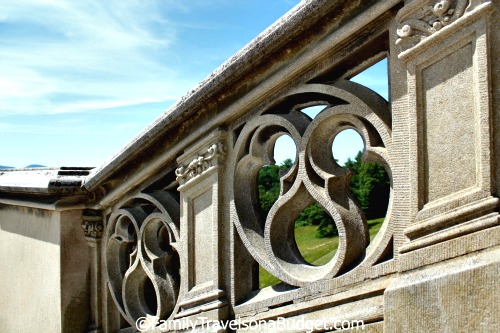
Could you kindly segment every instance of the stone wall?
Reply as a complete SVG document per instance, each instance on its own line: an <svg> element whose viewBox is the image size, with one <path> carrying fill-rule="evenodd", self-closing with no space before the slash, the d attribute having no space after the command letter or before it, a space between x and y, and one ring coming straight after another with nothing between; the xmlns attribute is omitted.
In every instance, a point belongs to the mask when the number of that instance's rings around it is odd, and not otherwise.
<svg viewBox="0 0 500 333"><path fill-rule="evenodd" d="M87 244L81 236L81 226L75 222L81 220L81 210L67 211L56 211L25 206L0 204L0 264L2 271L0 278L2 289L0 300L0 332L20 332L39 331L41 327L43 332L81 332L86 330L90 306L88 288L88 267Z"/></svg>
<svg viewBox="0 0 500 333"><path fill-rule="evenodd" d="M37 326L42 331L134 332L147 326L152 331L228 331L216 324L266 322L261 331L294 331L289 327L315 321L325 325L311 331L332 331L340 321L363 321L366 332L499 332L500 227L498 194L500 189L499 34L499 10L495 2L478 0L408 1L310 1L305 0L212 74L140 134L110 162L79 178L79 187L63 175L36 190L11 180L22 171L0 174L2 268L23 262L21 270L2 273L0 282L4 291L14 278L20 287L31 283L43 287L31 297L38 304L50 303L37 316L53 316L53 322L42 323L30 310L20 314L16 309L29 301L9 289L1 307L15 305L1 321L6 330L28 331ZM330 147L338 132L353 128L364 141L363 159L383 165L391 179L389 210L380 230L370 243L366 219L348 189L350 173L336 163ZM339 233L339 246L333 259L320 267L306 263L294 241L294 222L299 212L315 201L333 218ZM289 135L298 147L294 165L281 179L281 194L267 216L259 207L257 176L262 166L273 163L274 144L280 135ZM385 57L388 61L389 101L349 79ZM259 265L283 282L277 285L258 289ZM320 104L324 108L313 120L300 110ZM35 250L51 258L47 266L28 254ZM237 332L252 331L243 324ZM45 294L49 287L57 296ZM22 317L23 326L13 326ZM213 320L211 328L201 324ZM40 278L48 265L52 269Z"/></svg>

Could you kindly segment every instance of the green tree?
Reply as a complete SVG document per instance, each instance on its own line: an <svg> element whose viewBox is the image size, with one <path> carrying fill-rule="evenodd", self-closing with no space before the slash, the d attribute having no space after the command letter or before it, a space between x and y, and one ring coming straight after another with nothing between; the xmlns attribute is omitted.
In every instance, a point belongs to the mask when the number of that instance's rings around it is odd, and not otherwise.
<svg viewBox="0 0 500 333"><path fill-rule="evenodd" d="M363 152L359 151L354 160L348 159L344 166L352 170L354 174L353 175L350 182L350 189L364 213L367 219L372 219L385 217L389 200L390 188L390 180L388 175L384 168L379 164L372 162L362 162L361 157Z"/></svg>
<svg viewBox="0 0 500 333"><path fill-rule="evenodd" d="M318 225L317 234L318 238L328 237L332 237L338 235L338 231L334 222L330 215L325 212L316 202L314 202L302 211L297 218L295 222L295 226L314 225Z"/></svg>
<svg viewBox="0 0 500 333"><path fill-rule="evenodd" d="M362 152L359 152L354 160L348 159L344 166L351 169L353 173L350 184L350 189L365 215L367 219L371 219L385 217L388 205L390 181L389 177L385 170L381 165L371 162L366 163L361 161ZM280 174L283 175L293 166L293 160L287 159L280 166L272 165L266 165L259 171L258 180L259 197L261 207L267 215L272 206L278 198L280 190ZM295 222L295 226L314 225L318 226L317 236L320 238L338 235L338 231L334 222L330 215L323 210L317 203L313 203L306 208L300 213Z"/></svg>
<svg viewBox="0 0 500 333"><path fill-rule="evenodd" d="M280 171L285 172L293 166L293 161L290 159L286 159L280 166L272 165L266 165L259 171L258 180L259 198L261 207L266 214L268 213L274 203L278 198L280 190Z"/></svg>
<svg viewBox="0 0 500 333"><path fill-rule="evenodd" d="M278 198L280 190L280 174L283 175L292 167L294 162L290 159L286 159L280 166L272 165L265 165L259 172L258 179L259 199L262 210L267 214L275 202ZM332 218L316 203L313 203L301 212L295 222L295 226L310 225L318 225L318 237L330 237L338 234L338 233Z"/></svg>

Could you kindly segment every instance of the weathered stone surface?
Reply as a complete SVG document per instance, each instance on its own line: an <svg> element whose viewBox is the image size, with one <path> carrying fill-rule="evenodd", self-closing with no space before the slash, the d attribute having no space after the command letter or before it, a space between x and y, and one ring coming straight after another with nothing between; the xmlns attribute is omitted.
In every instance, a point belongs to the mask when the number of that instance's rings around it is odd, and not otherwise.
<svg viewBox="0 0 500 333"><path fill-rule="evenodd" d="M500 253L500 248L468 255L428 267L414 270L403 275L387 288L385 295L385 332L499 332L500 326L496 315L500 310L500 284L497 280L500 276L500 264L498 260Z"/></svg>
<svg viewBox="0 0 500 333"><path fill-rule="evenodd" d="M42 195L71 194L76 194L86 191L82 188L83 182L90 173L92 168L73 168L64 167L60 168L47 168L25 169L7 169L0 171L0 193L10 194L15 193L38 194Z"/></svg>
<svg viewBox="0 0 500 333"><path fill-rule="evenodd" d="M3 290L0 299L0 332L29 332L33 331L58 332L82 332L86 330L89 314L89 298L87 245L81 234L80 228L74 221L80 219L81 211L52 211L44 209L0 204L0 264L2 268L0 276L0 284Z"/></svg>
<svg viewBox="0 0 500 333"><path fill-rule="evenodd" d="M500 132L500 37L498 4L486 0L338 1L304 1L227 62L158 119L107 164L93 171L67 168L0 172L0 265L6 268L0 276L1 296L0 331L95 332L135 332L137 321L145 324L177 319L178 331L208 331L199 319L211 320L211 330L227 331L215 323L262 321L270 325L279 319L288 324L317 320L332 329L335 320L363 321L366 332L499 332L500 260L499 252ZM384 224L370 243L366 220L349 191L349 171L336 164L330 147L337 134L346 128L357 130L364 142L363 159L383 164L391 180L390 202ZM334 257L324 266L312 266L303 259L294 240L294 222L299 212L315 201L333 218L339 231L339 247ZM262 166L273 163L274 144L280 135L289 135L297 145L296 164L282 177L280 196L267 215L260 210L257 177ZM388 60L390 102L349 79L386 56ZM284 282L261 290L257 287L259 265ZM313 105L325 106L313 120L300 110ZM260 331L295 331L277 327ZM36 287L36 293L27 292L29 284ZM160 325L150 331L168 331ZM234 331L249 331L247 326Z"/></svg>

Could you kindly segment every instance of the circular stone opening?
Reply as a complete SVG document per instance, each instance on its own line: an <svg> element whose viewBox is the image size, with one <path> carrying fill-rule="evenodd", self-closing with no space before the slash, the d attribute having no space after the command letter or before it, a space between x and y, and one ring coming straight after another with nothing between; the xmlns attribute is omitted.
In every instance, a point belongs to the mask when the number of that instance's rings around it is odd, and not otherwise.
<svg viewBox="0 0 500 333"><path fill-rule="evenodd" d="M364 143L361 137L358 132L352 129L345 129L337 134L334 139L332 146L332 153L335 160L340 166L344 166L350 160L354 160L364 150Z"/></svg>
<svg viewBox="0 0 500 333"><path fill-rule="evenodd" d="M274 147L274 154L273 154L276 165L280 165L287 161L291 161L292 165L295 161L296 155L296 146L294 140L290 136L285 134L280 136L276 141Z"/></svg>
<svg viewBox="0 0 500 333"><path fill-rule="evenodd" d="M269 211L279 196L281 188L281 179L292 167L295 161L296 149L294 141L287 135L281 135L276 141L274 148L274 158L277 164L273 165L265 165L259 170L257 182L258 182L258 187L260 206L266 216Z"/></svg>
<svg viewBox="0 0 500 333"><path fill-rule="evenodd" d="M376 236L386 216L390 198L390 178L384 167L380 164L375 162L366 162L362 161L362 154L364 147L363 141L358 133L352 129L348 129L342 131L336 136L332 145L332 153L338 165L351 170L352 174L350 182L350 190L353 196L366 218L371 241Z"/></svg>

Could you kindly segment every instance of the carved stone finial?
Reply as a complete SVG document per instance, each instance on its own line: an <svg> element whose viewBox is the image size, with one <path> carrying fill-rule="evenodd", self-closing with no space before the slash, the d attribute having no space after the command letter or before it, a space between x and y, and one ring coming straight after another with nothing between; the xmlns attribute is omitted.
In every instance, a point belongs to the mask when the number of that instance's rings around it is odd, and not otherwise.
<svg viewBox="0 0 500 333"><path fill-rule="evenodd" d="M177 179L181 185L194 178L200 175L211 167L216 165L223 160L227 153L225 143L222 141L218 141L209 146L206 153L197 155L188 165L182 165L181 163L175 172Z"/></svg>
<svg viewBox="0 0 500 333"><path fill-rule="evenodd" d="M411 17L404 20L400 23L396 32L399 38L396 40L396 44L400 46L402 51L404 51L416 45L426 38L430 36L456 20L464 14L467 6L469 5L470 0L435 0L432 5L426 5Z"/></svg>
<svg viewBox="0 0 500 333"><path fill-rule="evenodd" d="M82 217L83 221L81 225L84 231L86 238L90 238L95 239L102 237L103 227L103 219L100 211L92 210L84 210Z"/></svg>

